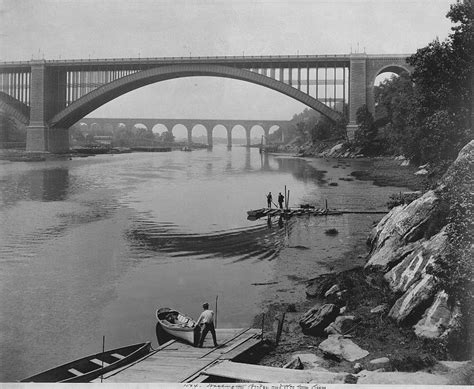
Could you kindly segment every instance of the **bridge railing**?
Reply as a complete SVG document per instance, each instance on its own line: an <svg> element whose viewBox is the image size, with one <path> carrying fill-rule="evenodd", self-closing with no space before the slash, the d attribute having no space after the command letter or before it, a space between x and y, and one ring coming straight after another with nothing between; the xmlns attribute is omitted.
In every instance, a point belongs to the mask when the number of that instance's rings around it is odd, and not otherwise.
<svg viewBox="0 0 474 389"><path fill-rule="evenodd" d="M1 65L21 65L30 64L34 62L39 62L61 64L94 63L92 62L109 62L113 63L122 62L141 62L168 61L203 60L258 60L301 59L317 59L340 58L342 59L350 57L346 54L305 55L295 54L297 55L287 55L247 56L184 56L158 57L112 58L98 58L76 59L62 59L42 60L20 61L6 61L0 62Z"/></svg>
<svg viewBox="0 0 474 389"><path fill-rule="evenodd" d="M66 59L39 60L21 61L6 61L0 62L0 66L10 66L31 65L32 63L61 64L99 63L133 63L187 61L192 61L199 60L203 61L216 60L237 60L241 61L252 60L282 60L286 59L297 60L311 59L309 60L328 59L348 59L352 56L364 56L368 58L406 58L413 54L376 54L352 53L350 54L335 54L313 55L304 54L288 55L276 55L256 56L252 55L232 56L183 56L161 57L109 58Z"/></svg>

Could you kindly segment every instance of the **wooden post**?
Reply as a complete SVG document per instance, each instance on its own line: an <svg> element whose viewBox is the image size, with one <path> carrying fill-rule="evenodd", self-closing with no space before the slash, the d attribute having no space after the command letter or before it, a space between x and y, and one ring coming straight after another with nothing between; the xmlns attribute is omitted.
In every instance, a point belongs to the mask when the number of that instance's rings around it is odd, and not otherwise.
<svg viewBox="0 0 474 389"><path fill-rule="evenodd" d="M283 327L284 320L285 318L286 312L284 312L281 318L281 319L278 324L277 332L276 336L275 345L278 346L280 340Z"/></svg>
<svg viewBox="0 0 474 389"><path fill-rule="evenodd" d="M105 334L103 337L102 357L102 371L104 367L104 362L105 346ZM101 373L101 384L103 381L103 373Z"/></svg>
<svg viewBox="0 0 474 389"><path fill-rule="evenodd" d="M327 198L325 201L325 208L327 211L328 207Z"/></svg>
<svg viewBox="0 0 474 389"><path fill-rule="evenodd" d="M284 196L285 206L285 210L287 207L287 189L285 184L284 191Z"/></svg>
<svg viewBox="0 0 474 389"><path fill-rule="evenodd" d="M262 328L261 335L263 339L264 329L264 321L265 315L266 314L262 313Z"/></svg>
<svg viewBox="0 0 474 389"><path fill-rule="evenodd" d="M286 207L288 210L289 204L290 190L288 190L287 203L287 207Z"/></svg>

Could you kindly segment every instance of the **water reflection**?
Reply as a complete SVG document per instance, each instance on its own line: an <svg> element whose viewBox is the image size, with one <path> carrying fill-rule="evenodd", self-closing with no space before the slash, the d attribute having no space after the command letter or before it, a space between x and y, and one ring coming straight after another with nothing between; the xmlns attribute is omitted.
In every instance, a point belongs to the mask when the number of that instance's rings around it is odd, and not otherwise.
<svg viewBox="0 0 474 389"><path fill-rule="evenodd" d="M69 169L62 167L57 167L59 168L31 170L19 175L13 175L6 177L3 181L7 184L1 186L0 190L4 204L12 205L21 200L47 201L61 201L67 198L70 182Z"/></svg>
<svg viewBox="0 0 474 389"><path fill-rule="evenodd" d="M291 173L294 177L303 182L312 182L316 181L320 184L326 183L326 180L324 178L326 171L317 169L310 165L306 161L294 158L277 158L278 170L282 172L287 172Z"/></svg>

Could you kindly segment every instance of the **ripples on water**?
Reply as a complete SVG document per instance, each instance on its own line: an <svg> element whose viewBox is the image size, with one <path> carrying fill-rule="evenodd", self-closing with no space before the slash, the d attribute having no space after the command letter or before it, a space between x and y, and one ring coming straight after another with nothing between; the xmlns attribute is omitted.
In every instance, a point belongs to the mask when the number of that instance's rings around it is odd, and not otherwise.
<svg viewBox="0 0 474 389"><path fill-rule="evenodd" d="M234 258L234 263L251 258L256 259L274 259L282 248L285 241L284 237L290 232L293 221L285 222L285 228L279 227L276 222L271 221L270 229L268 224L251 227L233 229L204 234L189 234L177 233L177 226L167 223L161 224L148 220L135 220L126 237L131 241L131 246L134 251L141 253L146 252L145 256L152 256L151 252L156 251L168 253L172 257L194 257L204 259L213 257Z"/></svg>

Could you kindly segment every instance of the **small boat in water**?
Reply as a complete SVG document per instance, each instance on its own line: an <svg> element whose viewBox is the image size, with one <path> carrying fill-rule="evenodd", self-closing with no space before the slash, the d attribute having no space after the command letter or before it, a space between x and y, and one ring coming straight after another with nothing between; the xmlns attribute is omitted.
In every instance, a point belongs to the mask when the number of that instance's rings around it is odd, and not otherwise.
<svg viewBox="0 0 474 389"><path fill-rule="evenodd" d="M200 328L192 318L183 314L176 310L169 308L161 308L156 311L156 318L164 331L173 337L178 338L192 344L192 345L197 346L199 342L200 334Z"/></svg>
<svg viewBox="0 0 474 389"><path fill-rule="evenodd" d="M95 379L106 373L127 365L150 353L151 346L151 342L145 342L102 352L70 362L65 364L45 371L21 380L20 382L31 382L35 383L46 382L56 382L63 383L76 382L81 383L90 382Z"/></svg>

